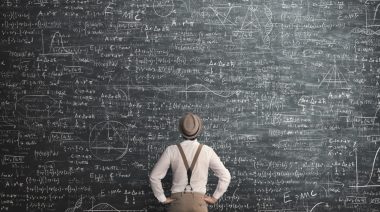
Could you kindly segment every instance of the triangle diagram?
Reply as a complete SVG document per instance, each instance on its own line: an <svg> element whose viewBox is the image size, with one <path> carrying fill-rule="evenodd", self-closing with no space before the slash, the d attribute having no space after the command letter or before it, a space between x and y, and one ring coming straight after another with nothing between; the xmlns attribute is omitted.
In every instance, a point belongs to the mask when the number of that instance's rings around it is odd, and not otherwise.
<svg viewBox="0 0 380 212"><path fill-rule="evenodd" d="M254 31L260 30L261 32L260 25L260 24L256 15L257 8L253 7L254 6L249 6L246 14L245 15L243 22L241 26L241 30L245 30Z"/></svg>
<svg viewBox="0 0 380 212"><path fill-rule="evenodd" d="M321 82L320 81L319 87L324 86L328 87L327 88L346 89L348 88L348 84L347 81L342 73L338 70L337 69L335 64L334 67L330 69Z"/></svg>
<svg viewBox="0 0 380 212"><path fill-rule="evenodd" d="M235 24L231 19L230 21L229 17L231 10L234 7L209 7L214 13L215 15L223 25L226 24L231 25L235 25Z"/></svg>

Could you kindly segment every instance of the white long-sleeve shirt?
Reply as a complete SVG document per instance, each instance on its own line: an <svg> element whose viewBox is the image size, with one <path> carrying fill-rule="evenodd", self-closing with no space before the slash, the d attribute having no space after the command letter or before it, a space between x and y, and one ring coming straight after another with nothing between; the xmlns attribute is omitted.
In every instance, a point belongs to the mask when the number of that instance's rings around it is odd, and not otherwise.
<svg viewBox="0 0 380 212"><path fill-rule="evenodd" d="M178 148L175 144L167 147L154 167L150 175L150 183L155 196L161 203L167 200L163 190L161 181L166 175L168 168L171 166L173 174L173 178L171 190L172 193L183 192L188 182L187 177L187 171ZM200 153L191 176L191 186L194 192L206 194L206 186L208 178L208 170L211 169L218 178L218 184L212 196L218 200L228 188L231 178L229 171L225 167L218 156L211 147L204 145ZM198 140L186 140L180 143L190 166L191 164L199 144Z"/></svg>

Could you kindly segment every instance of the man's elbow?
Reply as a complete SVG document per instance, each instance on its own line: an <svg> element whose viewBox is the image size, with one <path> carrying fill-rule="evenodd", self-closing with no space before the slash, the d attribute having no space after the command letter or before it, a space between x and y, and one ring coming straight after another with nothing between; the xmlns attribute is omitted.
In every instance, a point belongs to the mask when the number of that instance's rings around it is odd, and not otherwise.
<svg viewBox="0 0 380 212"><path fill-rule="evenodd" d="M151 176L150 174L149 179L151 185L156 183L160 180L158 178L152 175Z"/></svg>
<svg viewBox="0 0 380 212"><path fill-rule="evenodd" d="M229 169L225 169L224 173L223 174L219 176L219 180L220 180L224 182L227 184L229 184L231 180L231 175L229 171L227 170Z"/></svg>
<svg viewBox="0 0 380 212"><path fill-rule="evenodd" d="M228 182L228 185L231 181L231 175L229 171L227 169L226 176L226 182Z"/></svg>

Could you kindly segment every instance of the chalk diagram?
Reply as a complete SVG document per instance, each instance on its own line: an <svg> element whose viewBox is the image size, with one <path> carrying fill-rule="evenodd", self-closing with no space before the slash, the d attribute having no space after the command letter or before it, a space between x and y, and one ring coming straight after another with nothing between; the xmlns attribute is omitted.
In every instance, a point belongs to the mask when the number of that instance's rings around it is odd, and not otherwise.
<svg viewBox="0 0 380 212"><path fill-rule="evenodd" d="M42 58L49 60L51 56L54 57L54 61L57 58L56 69L63 69L63 75L69 75L73 76L78 74L82 74L84 67L76 65L74 65L74 62L81 61L78 57L78 52L80 51L75 52L71 50L69 46L65 47L65 43L68 43L63 40L64 36L58 31L54 32L50 39L47 51L45 53L44 37L44 33L41 29L41 39L42 41L41 45L42 53L38 55L43 57ZM69 63L66 65L61 63L65 62ZM45 80L46 74L42 75ZM81 46L76 47L81 49Z"/></svg>
<svg viewBox="0 0 380 212"><path fill-rule="evenodd" d="M257 6L249 5L243 21L241 25L240 30L245 31L257 31L261 34L262 40L264 44L264 48L269 48L270 44L270 38L269 36L273 29L272 16L272 12L268 6L264 5L264 13L266 17L266 22L264 26L260 24L258 16L257 17L258 8Z"/></svg>
<svg viewBox="0 0 380 212"><path fill-rule="evenodd" d="M81 196L76 202L74 206L74 207L67 208L65 211L66 212L75 212L75 210L81 207L83 202L83 198Z"/></svg>
<svg viewBox="0 0 380 212"><path fill-rule="evenodd" d="M58 109L58 101L54 99L48 95L25 95L15 102L15 110L19 113L27 118L48 118L53 116Z"/></svg>
<svg viewBox="0 0 380 212"><path fill-rule="evenodd" d="M83 210L83 211L90 212L144 212L147 210L123 210L117 209L113 206L107 203L100 203L87 210Z"/></svg>
<svg viewBox="0 0 380 212"><path fill-rule="evenodd" d="M154 0L153 7L153 9L156 15L162 17L166 17L170 15L175 12L174 7L174 5L173 0Z"/></svg>
<svg viewBox="0 0 380 212"><path fill-rule="evenodd" d="M186 86L185 90L180 91L176 91L180 93L185 93L187 98L189 93L206 93L206 94L210 93L217 96L224 98L228 98L234 95L236 95L238 96L240 92L239 91L221 90L212 90L209 88L201 84L195 84L188 86L186 84Z"/></svg>
<svg viewBox="0 0 380 212"><path fill-rule="evenodd" d="M365 18L366 20L365 29L357 29L359 33L362 33L368 35L380 35L380 0L366 0L364 4L365 8Z"/></svg>
<svg viewBox="0 0 380 212"><path fill-rule="evenodd" d="M120 122L116 121L105 121L96 124L92 129L89 136L89 147L92 154L98 159L102 161L111 161L118 160L122 158L127 154L129 141L128 128Z"/></svg>
<svg viewBox="0 0 380 212"><path fill-rule="evenodd" d="M148 211L144 209L140 210L130 210L118 209L110 204L108 203L101 203L94 205L95 198L93 197L91 197L92 203L92 207L89 209L83 210L81 211L92 212L144 212ZM65 210L65 212L75 212L76 210L81 208L83 203L83 197L79 198L73 207L70 207Z"/></svg>
<svg viewBox="0 0 380 212"><path fill-rule="evenodd" d="M354 186L349 186L349 187L358 189L359 188L365 188L376 187L380 187L380 165L379 167L380 162L380 158L379 154L380 150L380 147L379 147L376 152L373 159L370 173L369 178L366 184L362 185L359 185L358 178L358 167L357 163L358 161L357 154L357 150L355 150L356 169L356 185ZM375 179L375 183L374 181Z"/></svg>
<svg viewBox="0 0 380 212"><path fill-rule="evenodd" d="M328 203L322 202L320 202L316 204L311 208L312 209L308 212L313 212L314 210L315 209L319 207L324 207L328 208L329 207Z"/></svg>
<svg viewBox="0 0 380 212"><path fill-rule="evenodd" d="M258 8L259 7L250 5L249 7L248 5L248 9L246 13L240 29L241 30L248 30L253 31L257 30L261 32L260 27L261 29L260 24L258 21L258 19L256 13Z"/></svg>
<svg viewBox="0 0 380 212"><path fill-rule="evenodd" d="M366 10L366 27L376 27L380 26L380 0L368 0L365 2ZM373 6L371 7L369 9L369 6Z"/></svg>
<svg viewBox="0 0 380 212"><path fill-rule="evenodd" d="M240 8L242 6L236 6L229 4L226 6L223 5L219 6L208 6L206 10L211 10L220 23L219 24L215 23L214 24L210 23L208 23L206 24L213 25L221 25L225 27L225 26L229 25L233 26L237 26L237 24L233 21L231 16L230 16L232 9L236 8Z"/></svg>
<svg viewBox="0 0 380 212"><path fill-rule="evenodd" d="M378 105L376 112L375 112L373 125L379 125L380 123L380 105Z"/></svg>
<svg viewBox="0 0 380 212"><path fill-rule="evenodd" d="M322 88L341 89L349 89L349 86L347 81L342 73L337 69L336 65L334 65L324 76L319 85L318 88Z"/></svg>
<svg viewBox="0 0 380 212"><path fill-rule="evenodd" d="M264 48L269 48L270 44L270 35L273 30L272 13L271 9L266 5L261 6L250 4L252 5L237 5L229 4L225 5L212 5L203 10L212 12L212 16L217 18L217 21L209 21L204 24L213 25L227 27L231 27L235 28L234 34L258 33L259 34L251 38L258 37L262 39ZM244 16L240 17L241 13Z"/></svg>
<svg viewBox="0 0 380 212"><path fill-rule="evenodd" d="M322 208L328 211L330 211L329 208L330 207L328 203L324 202L319 202L312 206L310 210L309 209L310 206L306 205L305 205L301 208L288 209L259 209L258 212L288 212L286 211L293 212L300 212L304 210L306 211L304 212L309 212L320 211Z"/></svg>
<svg viewBox="0 0 380 212"><path fill-rule="evenodd" d="M59 31L58 31L54 33L51 39L49 47L49 52L55 54L53 53L62 54L67 54L72 55L73 53L67 50L64 46L63 37ZM42 35L43 37L43 33L41 33ZM43 48L44 50L44 45ZM43 39L42 40L43 42Z"/></svg>

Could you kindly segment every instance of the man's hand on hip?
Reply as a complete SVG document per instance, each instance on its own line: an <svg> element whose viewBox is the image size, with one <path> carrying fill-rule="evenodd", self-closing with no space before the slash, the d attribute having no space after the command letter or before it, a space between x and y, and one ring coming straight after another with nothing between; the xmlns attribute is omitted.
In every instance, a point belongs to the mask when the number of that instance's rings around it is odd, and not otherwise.
<svg viewBox="0 0 380 212"><path fill-rule="evenodd" d="M216 203L217 201L217 199L211 196L206 196L208 195L204 196L204 201L208 204L212 205Z"/></svg>
<svg viewBox="0 0 380 212"><path fill-rule="evenodd" d="M166 201L162 203L165 204L169 204L173 202L174 201L176 200L170 197L169 197L165 199L167 200Z"/></svg>

